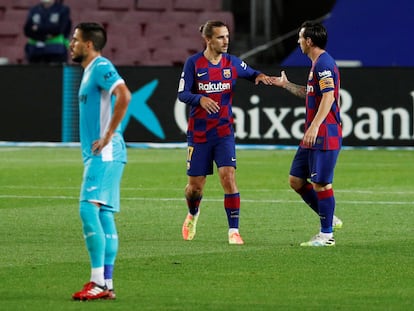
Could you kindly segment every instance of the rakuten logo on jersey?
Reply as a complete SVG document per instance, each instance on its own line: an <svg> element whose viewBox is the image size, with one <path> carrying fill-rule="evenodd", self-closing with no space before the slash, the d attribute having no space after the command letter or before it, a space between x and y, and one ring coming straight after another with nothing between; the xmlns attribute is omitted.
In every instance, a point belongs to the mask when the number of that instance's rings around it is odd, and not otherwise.
<svg viewBox="0 0 414 311"><path fill-rule="evenodd" d="M201 91L208 93L217 93L229 90L231 90L231 83L227 82L223 83L224 82L212 83L214 82L205 83L199 82L198 85L198 90Z"/></svg>

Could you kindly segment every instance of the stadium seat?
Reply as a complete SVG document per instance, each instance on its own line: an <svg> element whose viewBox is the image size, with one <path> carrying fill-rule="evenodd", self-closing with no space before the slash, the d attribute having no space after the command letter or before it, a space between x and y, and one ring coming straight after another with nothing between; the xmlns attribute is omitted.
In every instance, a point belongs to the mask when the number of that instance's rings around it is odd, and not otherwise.
<svg viewBox="0 0 414 311"><path fill-rule="evenodd" d="M153 39L158 38L173 38L179 35L180 35L180 28L178 24L174 22L165 22L161 23L158 21L154 21L152 22L147 24L144 31L144 35L145 37Z"/></svg>
<svg viewBox="0 0 414 311"><path fill-rule="evenodd" d="M114 39L118 37L123 37L124 39L131 40L134 38L143 36L143 30L141 24L137 23L130 23L120 22L118 23L114 22L110 24L106 30L109 38Z"/></svg>
<svg viewBox="0 0 414 311"><path fill-rule="evenodd" d="M1 45L0 52L0 57L4 57L8 59L8 63L11 64L23 64L25 60L24 50L24 46L11 45L7 46Z"/></svg>
<svg viewBox="0 0 414 311"><path fill-rule="evenodd" d="M121 51L127 49L127 46L128 40L126 36L112 35L109 31L107 34L107 42L105 47L104 50L105 53L108 53L109 50L112 54L112 52L116 52Z"/></svg>
<svg viewBox="0 0 414 311"><path fill-rule="evenodd" d="M160 17L161 13L156 11L129 11L121 16L120 15L119 23L123 23L129 25L139 24L143 26L143 27L149 23L151 22L160 20Z"/></svg>
<svg viewBox="0 0 414 311"><path fill-rule="evenodd" d="M144 37L140 40L151 52L153 51L160 48L171 48L171 39L166 37L162 37L150 38Z"/></svg>
<svg viewBox="0 0 414 311"><path fill-rule="evenodd" d="M98 4L98 8L104 10L129 10L133 9L134 5L134 0L115 0L117 1L111 0L99 0Z"/></svg>
<svg viewBox="0 0 414 311"><path fill-rule="evenodd" d="M4 14L3 21L6 21L15 23L15 27L17 27L23 35L23 27L25 23L26 19L28 15L28 11L19 10L11 9L7 9Z"/></svg>
<svg viewBox="0 0 414 311"><path fill-rule="evenodd" d="M64 3L66 5L70 7L71 11L76 10L88 11L89 10L97 10L98 8L98 0L65 0Z"/></svg>
<svg viewBox="0 0 414 311"><path fill-rule="evenodd" d="M117 23L118 19L118 12L99 10L85 10L80 13L81 22L82 21L95 22L99 23L103 25L105 29L107 29L109 24L113 23Z"/></svg>
<svg viewBox="0 0 414 311"><path fill-rule="evenodd" d="M197 13L193 12L185 11L165 11L167 12L162 12L160 15L159 21L162 22L171 22L176 23L181 26L183 26L189 23L196 23L198 20Z"/></svg>
<svg viewBox="0 0 414 311"><path fill-rule="evenodd" d="M228 11L205 11L198 14L198 21L200 25L204 23L209 20L219 20L227 24L229 28L230 33L233 34L234 32L234 17L232 12Z"/></svg>
<svg viewBox="0 0 414 311"><path fill-rule="evenodd" d="M111 60L114 64L118 66L123 65L127 65L142 66L147 64L151 62L151 54L149 50L145 48L140 49L142 48L136 47L138 48L126 49L121 51L115 52L111 54Z"/></svg>
<svg viewBox="0 0 414 311"><path fill-rule="evenodd" d="M138 10L151 10L162 11L171 10L172 8L172 0L136 0L136 4L135 8Z"/></svg>
<svg viewBox="0 0 414 311"><path fill-rule="evenodd" d="M140 44L142 37L142 33L140 24L130 24L130 25L123 23L113 23L108 26L107 32L108 40L108 44L112 49L119 50L130 48L134 48L142 44Z"/></svg>
<svg viewBox="0 0 414 311"><path fill-rule="evenodd" d="M220 19L229 24L229 28L233 28L234 21L231 12L221 12L221 0L64 0L64 4L70 7L73 26L86 21L102 23L108 33L108 41L105 52L117 59L120 64L127 65L129 60L131 65L143 65L147 60L149 65L176 64L185 61L187 56L203 49L203 41L198 30L199 26L209 19ZM29 8L39 3L39 0L0 0L0 46L2 53L7 53L11 63L24 63L24 46L27 40L23 32L23 28ZM143 55L137 58L137 54Z"/></svg>
<svg viewBox="0 0 414 311"><path fill-rule="evenodd" d="M27 10L35 5L39 3L39 1L35 0L13 0L12 3L12 8L17 9Z"/></svg>
<svg viewBox="0 0 414 311"><path fill-rule="evenodd" d="M203 50L204 48L204 42L200 34L196 36L191 37L185 36L181 36L177 37L172 40L171 41L170 48L176 50L182 50L186 52L188 54L193 54Z"/></svg>
<svg viewBox="0 0 414 311"><path fill-rule="evenodd" d="M0 10L3 11L10 7L11 7L12 0L2 0L0 3Z"/></svg>
<svg viewBox="0 0 414 311"><path fill-rule="evenodd" d="M196 38L201 38L200 27L200 26L204 24L204 22L198 21L198 20L192 23L187 23L181 27L181 35L185 37Z"/></svg>
<svg viewBox="0 0 414 311"><path fill-rule="evenodd" d="M152 65L163 66L183 66L184 63L190 54L190 53L184 50L180 49L162 48L160 48L155 50L152 54L152 60L148 63Z"/></svg>
<svg viewBox="0 0 414 311"><path fill-rule="evenodd" d="M0 21L0 36L3 37L15 37L20 36L24 29L17 27L16 22L12 21Z"/></svg>
<svg viewBox="0 0 414 311"><path fill-rule="evenodd" d="M222 9L222 1L220 0L175 0L174 5L174 10L196 11L218 11Z"/></svg>

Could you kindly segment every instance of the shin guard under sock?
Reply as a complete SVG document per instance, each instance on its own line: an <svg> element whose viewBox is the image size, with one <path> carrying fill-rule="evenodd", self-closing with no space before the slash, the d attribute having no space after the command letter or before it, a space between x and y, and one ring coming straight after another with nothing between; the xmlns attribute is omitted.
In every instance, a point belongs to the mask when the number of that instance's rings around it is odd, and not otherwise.
<svg viewBox="0 0 414 311"><path fill-rule="evenodd" d="M317 192L319 210L319 214L321 223L321 232L326 233L333 233L332 223L335 207L335 201L333 189L329 189L323 191Z"/></svg>
<svg viewBox="0 0 414 311"><path fill-rule="evenodd" d="M225 194L224 199L224 206L227 216L229 227L230 228L239 228L240 203L240 195L239 193L235 193L233 194Z"/></svg>

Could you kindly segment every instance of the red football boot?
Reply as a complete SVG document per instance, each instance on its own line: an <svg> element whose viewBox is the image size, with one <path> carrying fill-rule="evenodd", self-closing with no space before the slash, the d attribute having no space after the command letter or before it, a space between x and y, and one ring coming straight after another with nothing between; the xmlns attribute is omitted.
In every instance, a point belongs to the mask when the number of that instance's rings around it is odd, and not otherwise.
<svg viewBox="0 0 414 311"><path fill-rule="evenodd" d="M109 291L106 286L100 286L93 282L88 282L90 283L85 284L82 290L77 292L72 295L73 300L83 300L81 301L99 299L108 297L110 295Z"/></svg>

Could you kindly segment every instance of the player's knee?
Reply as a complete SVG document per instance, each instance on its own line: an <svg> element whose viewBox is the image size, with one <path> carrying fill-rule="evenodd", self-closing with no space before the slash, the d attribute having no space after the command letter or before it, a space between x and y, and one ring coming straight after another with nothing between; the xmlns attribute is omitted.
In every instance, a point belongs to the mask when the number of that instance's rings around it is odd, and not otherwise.
<svg viewBox="0 0 414 311"><path fill-rule="evenodd" d="M96 232L95 228L97 221L98 213L98 209L94 204L89 202L84 201L80 203L80 207L79 212L83 227L84 235L88 235L92 232Z"/></svg>
<svg viewBox="0 0 414 311"><path fill-rule="evenodd" d="M223 175L221 179L221 182L222 186L226 193L234 193L238 192L238 191L234 175Z"/></svg>
<svg viewBox="0 0 414 311"><path fill-rule="evenodd" d="M314 183L314 188L316 192L319 192L328 190L332 189L332 184L328 183Z"/></svg>
<svg viewBox="0 0 414 311"><path fill-rule="evenodd" d="M304 183L305 183L303 179L290 175L288 181L288 182L290 186L293 190L298 191L303 187Z"/></svg>
<svg viewBox="0 0 414 311"><path fill-rule="evenodd" d="M185 188L185 196L188 198L192 199L197 198L202 196L202 189L201 185L191 184L187 184Z"/></svg>

